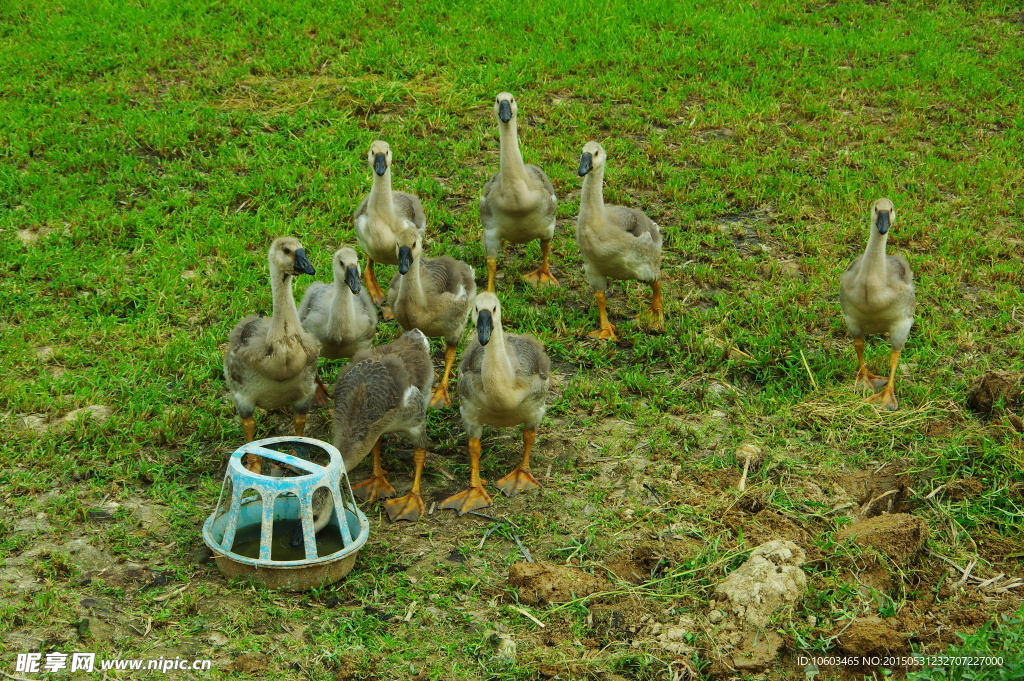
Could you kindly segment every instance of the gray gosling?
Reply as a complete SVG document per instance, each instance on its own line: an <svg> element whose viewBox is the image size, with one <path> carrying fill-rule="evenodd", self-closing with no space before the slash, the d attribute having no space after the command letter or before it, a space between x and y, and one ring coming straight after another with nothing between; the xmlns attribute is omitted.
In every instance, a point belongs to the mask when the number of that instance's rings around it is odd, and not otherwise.
<svg viewBox="0 0 1024 681"><path fill-rule="evenodd" d="M415 472L411 491L402 497L387 501L384 506L391 520L418 520L426 510L420 493L421 477L426 455L426 411L433 379L433 368L428 340L421 331L414 328L389 344L362 351L354 356L351 363L339 376L334 389L333 433L334 445L341 454L347 471L352 471L372 450L374 471L369 479L353 487L354 494L360 499L370 501L395 495L396 491L386 479L380 458L382 434L403 433L413 442Z"/></svg>
<svg viewBox="0 0 1024 681"><path fill-rule="evenodd" d="M559 285L549 267L549 251L555 228L557 200L552 184L544 171L534 165L525 165L520 151L517 127L517 104L511 93L503 92L497 95L494 110L498 123L500 142L500 169L485 185L480 201L480 213L483 230L483 241L487 262L488 278L487 291L493 292L497 265L497 256L503 240L518 244L540 239L542 262L538 269L524 276L525 280L534 285Z"/></svg>
<svg viewBox="0 0 1024 681"><path fill-rule="evenodd" d="M367 255L367 264L364 273L366 286L373 302L380 307L386 299L374 275L374 262L397 265L396 242L398 234L410 227L416 230L422 239L425 233L426 222L422 205L414 194L391 190L391 173L392 157L389 145L382 141L374 141L371 146L368 157L369 163L374 173L371 191L358 207L354 217L357 241ZM386 309L383 316L385 321L393 319Z"/></svg>
<svg viewBox="0 0 1024 681"><path fill-rule="evenodd" d="M503 331L500 302L493 293L485 292L478 295L475 302L476 337L466 350L460 367L458 388L462 420L467 433L471 468L469 489L447 498L440 506L456 510L459 515L491 505L491 498L484 489L479 473L479 464L483 426L508 427L523 424L523 455L520 464L511 472L497 481L497 486L508 496L540 486L530 471L530 455L536 432L546 410L546 400L549 388L550 360L542 344L532 336L507 333Z"/></svg>
<svg viewBox="0 0 1024 681"><path fill-rule="evenodd" d="M400 272L392 279L388 300L397 322L406 330L420 329L427 338L440 337L446 339L445 366L443 376L431 399L430 407L451 406L449 378L476 294L475 274L472 266L447 256L432 258L422 258L423 237L413 229L407 229L398 236L396 249Z"/></svg>
<svg viewBox="0 0 1024 681"><path fill-rule="evenodd" d="M251 315L241 320L230 333L229 344L224 360L224 378L242 423L246 441L251 442L255 437L254 411L258 407L269 410L292 405L295 434L301 437L315 391L316 365L320 342L300 325L292 292L292 279L299 274L316 274L300 242L291 236L274 239L268 254L273 305L271 317ZM247 463L250 470L260 473L260 458L249 455Z"/></svg>
<svg viewBox="0 0 1024 681"><path fill-rule="evenodd" d="M870 234L865 252L852 263L841 277L839 294L842 312L849 332L853 339L859 365L854 387L862 383L865 387L878 391L867 399L881 404L890 410L899 409L894 390L895 375L900 356L913 324L916 303L912 269L904 257L886 255L887 236L895 220L894 206L888 198L881 198L874 202L871 212ZM864 357L865 335L869 333L888 333L891 347L888 378L875 375L868 370Z"/></svg>
<svg viewBox="0 0 1024 681"><path fill-rule="evenodd" d="M637 280L649 283L652 290L649 328L655 331L665 331L660 281L662 238L658 225L638 209L604 204L603 195L603 176L607 156L601 144L592 141L585 144L577 173L584 177L576 233L577 242L583 255L585 272L593 290L600 317L600 329L589 333L591 338L617 340L616 329L608 320L606 310L606 292L609 278L623 280Z"/></svg>

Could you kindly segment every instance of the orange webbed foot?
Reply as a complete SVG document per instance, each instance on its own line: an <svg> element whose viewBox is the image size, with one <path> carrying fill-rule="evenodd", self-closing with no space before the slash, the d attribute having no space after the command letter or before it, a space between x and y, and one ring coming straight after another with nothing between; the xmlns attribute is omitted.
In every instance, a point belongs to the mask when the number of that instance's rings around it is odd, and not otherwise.
<svg viewBox="0 0 1024 681"><path fill-rule="evenodd" d="M866 401L879 403L890 411L897 411L899 406L894 393L894 387L886 381L886 385L878 392L866 399Z"/></svg>
<svg viewBox="0 0 1024 681"><path fill-rule="evenodd" d="M406 520L412 522L416 521L423 516L426 510L422 497L419 493L410 492L402 497L389 500L384 503L385 508L391 521Z"/></svg>
<svg viewBox="0 0 1024 681"><path fill-rule="evenodd" d="M434 390L428 407L437 409L442 408L448 408L452 406L450 391L447 385L439 385Z"/></svg>
<svg viewBox="0 0 1024 681"><path fill-rule="evenodd" d="M386 302L386 298L378 284L375 281L367 285L367 290L373 304L379 307L383 308Z"/></svg>
<svg viewBox="0 0 1024 681"><path fill-rule="evenodd" d="M541 267L534 271L523 276L526 282L534 286L560 286L559 282L554 276L549 269L545 267Z"/></svg>
<svg viewBox="0 0 1024 681"><path fill-rule="evenodd" d="M612 324L607 326L603 326L597 330L588 333L588 337L599 340L609 340L616 341L620 339L616 333L617 329Z"/></svg>
<svg viewBox="0 0 1024 681"><path fill-rule="evenodd" d="M456 511L459 516L472 511L492 505L492 500L482 486L476 487L472 486L467 489L446 499L439 507L443 509L452 509Z"/></svg>
<svg viewBox="0 0 1024 681"><path fill-rule="evenodd" d="M538 489L542 487L529 470L521 467L518 467L498 480L495 484L506 496L513 496L522 491L530 489Z"/></svg>
<svg viewBox="0 0 1024 681"><path fill-rule="evenodd" d="M394 497L397 493L395 488L387 481L383 473L379 476L372 476L363 482L353 486L352 490L355 497L363 501L374 501L380 498Z"/></svg>
<svg viewBox="0 0 1024 681"><path fill-rule="evenodd" d="M649 308L637 316L636 320L648 330L657 333L664 333L666 330L664 315L662 309L658 308Z"/></svg>
<svg viewBox="0 0 1024 681"><path fill-rule="evenodd" d="M884 388L888 381L887 377L876 375L867 370L866 365L857 374L854 385L855 389L862 386L873 391L877 391Z"/></svg>

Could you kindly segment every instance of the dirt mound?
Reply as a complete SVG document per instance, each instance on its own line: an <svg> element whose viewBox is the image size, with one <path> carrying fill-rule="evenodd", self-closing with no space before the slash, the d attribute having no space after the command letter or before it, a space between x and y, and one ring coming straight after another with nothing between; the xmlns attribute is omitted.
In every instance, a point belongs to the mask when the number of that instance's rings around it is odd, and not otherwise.
<svg viewBox="0 0 1024 681"><path fill-rule="evenodd" d="M733 653L731 661L733 666L737 671L751 673L759 673L775 665L776 659L784 644L783 638L773 631L757 632L751 631L746 634L738 647Z"/></svg>
<svg viewBox="0 0 1024 681"><path fill-rule="evenodd" d="M865 518L890 513L904 513L912 510L913 505L911 489L916 481L914 476L904 470L902 465L892 465L880 471L871 469L842 474L834 481L839 498L855 503L856 507L854 514L856 518Z"/></svg>
<svg viewBox="0 0 1024 681"><path fill-rule="evenodd" d="M863 657L883 655L906 650L906 636L893 629L886 621L878 617L873 616L856 619L838 638L840 650L850 655Z"/></svg>
<svg viewBox="0 0 1024 681"><path fill-rule="evenodd" d="M984 489L982 482L976 478L971 477L952 481L945 486L946 491L953 500L960 501L979 496Z"/></svg>
<svg viewBox="0 0 1024 681"><path fill-rule="evenodd" d="M975 380L968 389L967 404L972 410L985 414L991 414L1001 402L1006 409L1016 411L1020 408L1024 394L1024 375L1018 372L998 371L988 371L982 376Z"/></svg>
<svg viewBox="0 0 1024 681"><path fill-rule="evenodd" d="M928 536L928 529L924 520L912 515L903 513L877 516L842 529L835 537L836 541L841 542L851 538L858 546L874 548L894 559L905 559L919 552Z"/></svg>
<svg viewBox="0 0 1024 681"><path fill-rule="evenodd" d="M750 558L717 586L712 597L712 606L734 617L738 622L759 627L767 626L771 616L784 606L794 604L800 600L807 584L806 576L799 566L806 561L806 554L800 547L790 541L776 540L762 545L752 552Z"/></svg>
<svg viewBox="0 0 1024 681"><path fill-rule="evenodd" d="M541 563L517 562L510 567L508 582L510 586L517 587L520 601L530 604L541 604L566 602L584 596L611 589L611 584L603 578L591 575L575 567Z"/></svg>
<svg viewBox="0 0 1024 681"><path fill-rule="evenodd" d="M771 541L781 539L791 541L804 550L807 559L812 561L820 558L820 553L814 542L814 538L812 534L781 512L773 508L764 508L752 515L729 515L722 521L735 531L742 531L744 537L753 544L761 545Z"/></svg>

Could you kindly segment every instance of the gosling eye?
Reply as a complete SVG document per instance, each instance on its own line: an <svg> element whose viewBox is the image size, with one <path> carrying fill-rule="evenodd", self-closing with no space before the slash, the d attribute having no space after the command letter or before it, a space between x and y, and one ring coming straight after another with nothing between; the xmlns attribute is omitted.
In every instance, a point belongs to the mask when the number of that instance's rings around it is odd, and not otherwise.
<svg viewBox="0 0 1024 681"><path fill-rule="evenodd" d="M286 255L290 255L292 252L289 248L285 247L284 246L283 251Z"/></svg>

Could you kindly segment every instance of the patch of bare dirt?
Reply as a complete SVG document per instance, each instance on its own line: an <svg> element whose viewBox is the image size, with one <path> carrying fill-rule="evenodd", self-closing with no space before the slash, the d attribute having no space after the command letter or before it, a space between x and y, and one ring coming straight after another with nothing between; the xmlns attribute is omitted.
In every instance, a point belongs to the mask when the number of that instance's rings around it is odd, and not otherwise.
<svg viewBox="0 0 1024 681"><path fill-rule="evenodd" d="M821 556L820 552L814 542L814 537L810 532L776 509L770 508L761 508L752 516L746 515L738 517L732 514L725 519L726 524L741 529L745 538L752 544L759 545L775 540L787 540L796 544L805 552L807 560L812 561L818 560Z"/></svg>
<svg viewBox="0 0 1024 681"><path fill-rule="evenodd" d="M801 598L807 582L805 575L799 566L806 562L806 554L799 546L785 540L775 540L760 546L751 553L750 558L715 588L711 605L741 623L762 627L766 626L774 613L784 606L794 604Z"/></svg>
<svg viewBox="0 0 1024 681"><path fill-rule="evenodd" d="M875 616L857 618L847 629L840 634L838 639L839 647L843 652L851 656L866 657L908 652L907 641L908 637L892 627L900 625L891 618L885 620Z"/></svg>
<svg viewBox="0 0 1024 681"><path fill-rule="evenodd" d="M1000 371L988 371L972 383L968 390L967 403L972 410L987 415L993 414L1001 406L1008 411L1019 411L1024 397L1024 374L1018 372Z"/></svg>
<svg viewBox="0 0 1024 681"><path fill-rule="evenodd" d="M596 639L600 647L613 643L620 642L631 643L645 628L645 622L649 617L649 608L643 603L636 600L623 600L613 603L594 603L589 606L587 621L587 628L592 637Z"/></svg>
<svg viewBox="0 0 1024 681"><path fill-rule="evenodd" d="M236 657L232 663L226 666L227 669L234 671L253 674L259 674L268 670L269 659L262 653L257 652L255 653L243 653Z"/></svg>
<svg viewBox="0 0 1024 681"><path fill-rule="evenodd" d="M589 574L578 568L544 563L534 563L518 562L510 566L508 584L517 588L520 600L529 604L563 603L599 592L611 590L612 585L606 579Z"/></svg>
<svg viewBox="0 0 1024 681"><path fill-rule="evenodd" d="M70 429L79 419L90 418L100 424L107 422L115 411L112 407L101 405L92 405L73 410L61 417L51 421L41 414L29 414L21 416L20 421L21 427L37 434L41 434L52 431L57 431L61 432Z"/></svg>
<svg viewBox="0 0 1024 681"><path fill-rule="evenodd" d="M729 678L739 671L746 673L759 673L776 665L776 660L785 647L785 641L773 631L766 630L773 615L785 608L795 606L802 598L807 586L807 578L800 566L806 561L806 553L795 543L783 540L774 540L760 546L752 552L750 558L721 582L715 589L708 607L713 608L708 616L709 621L716 626L717 656L709 670L714 678Z"/></svg>
<svg viewBox="0 0 1024 681"><path fill-rule="evenodd" d="M784 639L773 631L748 631L743 637L733 653L730 661L733 668L740 672L747 673L760 673L776 665L777 658L784 645Z"/></svg>
<svg viewBox="0 0 1024 681"><path fill-rule="evenodd" d="M905 559L920 552L928 536L927 523L919 517L908 514L893 514L873 517L845 528L836 534L835 541L842 542L850 539L859 546L875 548L895 560Z"/></svg>
<svg viewBox="0 0 1024 681"><path fill-rule="evenodd" d="M617 554L604 563L604 567L619 579L635 584L642 584L656 578L696 554L701 549L698 541L684 537L679 541L643 541Z"/></svg>
<svg viewBox="0 0 1024 681"><path fill-rule="evenodd" d="M845 501L853 506L852 516L866 518L885 513L905 513L911 511L915 505L912 499L912 489L916 481L915 477L897 465L879 469L871 469L842 474L835 479L833 486L839 501Z"/></svg>
<svg viewBox="0 0 1024 681"><path fill-rule="evenodd" d="M952 481L945 485L945 490L953 500L960 501L976 497L981 494L984 489L982 482L976 478L971 477Z"/></svg>

